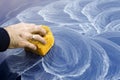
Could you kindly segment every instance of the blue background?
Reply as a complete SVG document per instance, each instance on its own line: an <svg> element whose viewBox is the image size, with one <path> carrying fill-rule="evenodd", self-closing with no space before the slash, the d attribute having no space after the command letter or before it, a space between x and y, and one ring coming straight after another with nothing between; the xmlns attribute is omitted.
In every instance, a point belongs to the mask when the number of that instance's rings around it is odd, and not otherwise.
<svg viewBox="0 0 120 80"><path fill-rule="evenodd" d="M22 80L119 80L120 78L120 43L120 1L118 0L108 0L110 1L102 0L47 0L33 0L35 1L29 0L12 0L9 2L6 0L1 0L0 6L1 14L0 12L1 27L9 26L10 25L21 22L40 24L48 25L51 29L55 38L55 43L54 45L45 57L41 57L29 52L24 51L24 49L8 49L7 51L3 52L0 54L1 58L0 62L2 63L6 63L10 72L15 73L16 73L21 76Z"/></svg>

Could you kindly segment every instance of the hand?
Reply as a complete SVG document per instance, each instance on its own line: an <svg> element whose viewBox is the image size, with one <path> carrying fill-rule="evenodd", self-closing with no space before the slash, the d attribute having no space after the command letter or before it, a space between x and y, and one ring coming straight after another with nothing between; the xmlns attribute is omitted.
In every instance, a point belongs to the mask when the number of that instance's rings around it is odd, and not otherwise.
<svg viewBox="0 0 120 80"><path fill-rule="evenodd" d="M34 38L34 40L37 40L44 44L46 43L44 39L44 38L41 37L43 36L47 33L46 32L43 28L40 28L42 27L34 24L20 23L18 24L12 25L4 28L8 33L10 37L10 43L9 48L28 48L34 50L38 49L37 48L36 46L28 41L29 40Z"/></svg>

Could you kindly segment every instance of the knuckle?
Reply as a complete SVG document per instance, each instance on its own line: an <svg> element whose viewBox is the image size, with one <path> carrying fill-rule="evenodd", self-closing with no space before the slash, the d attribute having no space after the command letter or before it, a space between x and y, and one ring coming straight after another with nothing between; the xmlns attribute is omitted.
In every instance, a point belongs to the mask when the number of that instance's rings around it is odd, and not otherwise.
<svg viewBox="0 0 120 80"><path fill-rule="evenodd" d="M25 42L23 41L21 41L17 44L21 47L25 47Z"/></svg>
<svg viewBox="0 0 120 80"><path fill-rule="evenodd" d="M43 44L46 43L44 38L41 37L39 41L43 43Z"/></svg>
<svg viewBox="0 0 120 80"><path fill-rule="evenodd" d="M40 27L40 29L42 33L46 33L46 30L44 28Z"/></svg>
<svg viewBox="0 0 120 80"><path fill-rule="evenodd" d="M31 46L32 45L28 43L28 44L25 45L30 48Z"/></svg>
<svg viewBox="0 0 120 80"><path fill-rule="evenodd" d="M36 35L36 39L40 41L41 41L42 37L40 35Z"/></svg>
<svg viewBox="0 0 120 80"><path fill-rule="evenodd" d="M45 39L39 35L35 35L35 38L34 39L40 42L45 43Z"/></svg>

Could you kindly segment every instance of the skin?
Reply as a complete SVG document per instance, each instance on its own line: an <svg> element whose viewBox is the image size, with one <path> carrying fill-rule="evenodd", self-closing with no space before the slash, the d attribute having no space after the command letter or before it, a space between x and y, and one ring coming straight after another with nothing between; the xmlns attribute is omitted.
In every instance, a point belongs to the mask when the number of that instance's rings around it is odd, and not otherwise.
<svg viewBox="0 0 120 80"><path fill-rule="evenodd" d="M42 36L46 35L46 31L42 28L41 27L40 25L31 24L25 23L17 23L19 24L11 25L9 26L4 28L8 33L10 37L10 43L9 48L28 48L34 50L38 49L37 48L36 46L28 41L29 39L33 39L33 34L34 36L34 40L40 41L41 43L46 44L46 42Z"/></svg>

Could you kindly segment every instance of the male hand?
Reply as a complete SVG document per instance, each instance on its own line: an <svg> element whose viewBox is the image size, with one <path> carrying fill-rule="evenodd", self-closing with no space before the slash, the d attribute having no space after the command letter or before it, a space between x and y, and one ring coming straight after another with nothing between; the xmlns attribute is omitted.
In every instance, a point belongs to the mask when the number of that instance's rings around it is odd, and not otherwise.
<svg viewBox="0 0 120 80"><path fill-rule="evenodd" d="M34 50L38 49L37 48L34 44L30 43L28 40L32 39L37 40L44 44L46 43L46 42L42 36L43 36L47 33L46 32L40 25L30 24L24 23L20 23L18 24L12 25L4 28L8 33L10 37L10 43L9 48L28 48Z"/></svg>

